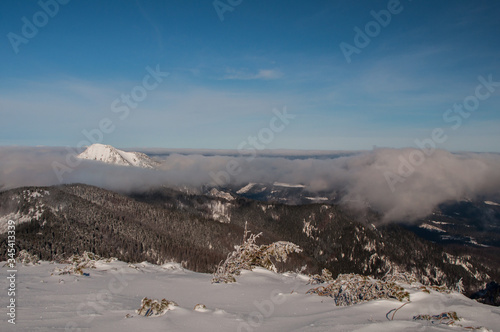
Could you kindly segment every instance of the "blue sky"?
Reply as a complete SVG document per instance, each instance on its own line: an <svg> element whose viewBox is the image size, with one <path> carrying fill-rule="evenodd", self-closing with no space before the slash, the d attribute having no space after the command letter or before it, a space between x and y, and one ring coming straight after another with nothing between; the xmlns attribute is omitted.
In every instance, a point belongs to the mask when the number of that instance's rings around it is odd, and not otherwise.
<svg viewBox="0 0 500 332"><path fill-rule="evenodd" d="M0 1L0 145L30 145L75 146L85 138L83 131L98 130L101 119L109 119L114 130L102 134L102 142L119 147L146 147L235 149L250 136L267 133L276 108L296 117L263 144L267 148L346 150L371 149L374 145L395 148L416 146L415 140L431 139L433 128L442 128L447 138L436 147L457 151L481 151L500 152L500 86L494 86L488 94L467 117L451 112L448 116L461 116L460 123L442 118L448 109L474 95L481 77L500 82L499 1L399 1L308 1L221 0L228 10L219 15L212 0L132 1L72 1L41 0L54 12L48 15L37 1ZM123 118L113 110L113 102L125 94L140 90L148 73L147 67L169 73ZM388 6L394 9L389 23L371 32L370 43L351 55L349 64L339 44L346 43L355 46L356 26L363 31L374 19L370 11L388 10ZM22 26L39 22L36 33Z"/></svg>

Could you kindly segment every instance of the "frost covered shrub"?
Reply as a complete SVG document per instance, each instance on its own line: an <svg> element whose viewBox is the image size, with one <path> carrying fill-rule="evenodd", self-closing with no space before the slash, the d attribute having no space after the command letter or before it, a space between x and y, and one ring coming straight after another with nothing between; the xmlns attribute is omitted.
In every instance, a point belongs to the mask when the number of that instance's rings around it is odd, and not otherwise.
<svg viewBox="0 0 500 332"><path fill-rule="evenodd" d="M402 273L396 273L390 274L388 273L381 279L385 282L394 282L399 283L414 284L416 283L420 285L419 289L424 292L428 293L432 290L441 293L449 294L453 292L457 292L462 293L464 289L462 278L457 283L450 287L446 285L431 285L427 283L422 285L421 286L417 277L412 274L407 272Z"/></svg>
<svg viewBox="0 0 500 332"><path fill-rule="evenodd" d="M468 330L472 330L491 331L482 326L475 327L473 326L464 326L458 322L462 320L455 311L451 312L444 312L440 314L435 315L421 314L413 317L413 320L418 321L428 321L434 325L441 324L450 326L461 327Z"/></svg>
<svg viewBox="0 0 500 332"><path fill-rule="evenodd" d="M450 325L455 322L460 320L456 312L445 312L438 315L418 315L413 317L413 320L423 320L430 321L434 324L437 324L435 323Z"/></svg>
<svg viewBox="0 0 500 332"><path fill-rule="evenodd" d="M70 264L61 269L57 267L52 274L64 275L62 274L70 274L83 275L83 269L88 268L96 268L95 264L99 261L101 262L108 263L117 259L115 258L103 258L93 253L85 251L82 255L73 255L66 260L65 262Z"/></svg>
<svg viewBox="0 0 500 332"><path fill-rule="evenodd" d="M21 263L25 265L33 264L34 265L39 264L39 260L38 256L30 254L29 252L23 249L18 254L17 259L16 257L16 262Z"/></svg>
<svg viewBox="0 0 500 332"><path fill-rule="evenodd" d="M290 242L284 241L280 241L267 245L255 245L257 238L263 233L255 234L251 234L245 229L242 245L236 245L235 250L229 254L225 261L220 263L212 279L212 283L226 283L235 282L235 276L239 275L242 270L252 270L253 267L260 266L272 271L278 272L272 260L279 262L286 262L289 254L294 253L299 253L303 250L298 246Z"/></svg>
<svg viewBox="0 0 500 332"><path fill-rule="evenodd" d="M416 283L418 282L417 278L413 275L407 272L396 272L391 274L387 273L382 279L382 281L386 282L401 283L411 284Z"/></svg>
<svg viewBox="0 0 500 332"><path fill-rule="evenodd" d="M464 289L462 278L460 278L458 282L451 286L443 285L433 285L428 282L423 282L418 280L416 276L408 272L396 273L391 274L388 272L382 279L383 281L388 282L393 282L410 284L416 284L424 283L419 287L423 292L430 293L430 289L440 293L449 294L453 292L463 293Z"/></svg>
<svg viewBox="0 0 500 332"><path fill-rule="evenodd" d="M422 285L420 288L423 292L430 293L430 289L440 293L449 294L453 292L463 293L464 292L464 288L462 278L459 281L450 287L446 285Z"/></svg>
<svg viewBox="0 0 500 332"><path fill-rule="evenodd" d="M330 282L334 281L334 279L331 272L327 269L325 269L327 268L323 269L321 274L309 275L310 280L309 278L308 284L318 284L323 283Z"/></svg>
<svg viewBox="0 0 500 332"><path fill-rule="evenodd" d="M394 298L400 301L406 300L410 301L410 294L394 282L378 280L356 274L340 274L333 282L326 286L322 286L311 289L306 293L311 294L317 294L320 296L328 296L333 298L336 306L347 306L362 302L380 299Z"/></svg>
<svg viewBox="0 0 500 332"><path fill-rule="evenodd" d="M400 273L388 273L381 279L383 282L402 283L412 284L417 282L417 278L411 274L406 272ZM313 284L330 283L334 281L332 274L327 268L323 269L321 274L309 275L309 279L308 284Z"/></svg>
<svg viewBox="0 0 500 332"><path fill-rule="evenodd" d="M440 293L449 294L453 292L457 292L461 293L463 290L463 286L461 286L459 281L454 287L450 288L448 286L444 285L439 286L435 285L427 286L424 285L419 288L424 292L429 293L430 293L430 289Z"/></svg>
<svg viewBox="0 0 500 332"><path fill-rule="evenodd" d="M168 311L179 305L173 301L165 300L167 299L162 299L161 301L157 300L150 299L146 297L141 300L141 308L137 309L136 312L138 315L147 316L145 317L153 316L157 316L164 315Z"/></svg>

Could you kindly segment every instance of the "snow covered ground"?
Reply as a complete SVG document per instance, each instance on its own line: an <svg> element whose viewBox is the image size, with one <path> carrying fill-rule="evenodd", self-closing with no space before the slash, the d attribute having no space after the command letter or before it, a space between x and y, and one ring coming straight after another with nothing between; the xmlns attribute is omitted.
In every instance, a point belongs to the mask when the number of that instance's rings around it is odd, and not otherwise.
<svg viewBox="0 0 500 332"><path fill-rule="evenodd" d="M279 182L274 182L273 185L279 187L296 188L305 188L305 185L299 184L291 184Z"/></svg>
<svg viewBox="0 0 500 332"><path fill-rule="evenodd" d="M236 193L239 194L247 193L255 184L256 183L250 183L248 184L237 191Z"/></svg>
<svg viewBox="0 0 500 332"><path fill-rule="evenodd" d="M445 232L443 233L447 232L436 226L435 226L428 224L424 224L426 223L419 225L419 228L427 229L428 230L438 232Z"/></svg>
<svg viewBox="0 0 500 332"><path fill-rule="evenodd" d="M88 269L89 276L64 275L50 276L55 267L65 266L46 262L36 266L18 266L16 277L16 325L8 324L7 267L1 267L1 287L0 331L188 331L312 331L316 332L331 331L469 331L466 326L485 327L482 331L498 331L500 324L500 308L480 304L458 293L444 294L433 291L429 294L408 286L412 301L397 311L391 322L385 316L391 310L399 307L403 304L396 300L379 300L346 307L336 307L331 298L305 294L313 285L307 285L307 276L291 274L277 274L261 268L243 272L234 284L210 284L211 275L192 272L182 269L177 263L157 266L146 263L131 265L117 261L109 263L97 263L97 269ZM179 306L159 317L145 317L137 315L135 310L139 308L143 297L175 301ZM438 314L455 310L464 319L459 322L463 327L432 324L427 321L414 321L413 316L420 314ZM195 305L202 303L206 306L206 310L194 310Z"/></svg>

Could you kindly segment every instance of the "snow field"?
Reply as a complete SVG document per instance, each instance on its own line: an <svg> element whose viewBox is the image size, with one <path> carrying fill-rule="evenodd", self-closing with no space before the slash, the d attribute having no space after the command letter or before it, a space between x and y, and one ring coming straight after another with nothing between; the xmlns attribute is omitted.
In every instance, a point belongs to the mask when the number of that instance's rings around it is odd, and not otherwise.
<svg viewBox="0 0 500 332"><path fill-rule="evenodd" d="M108 263L97 262L96 269L85 269L91 276L61 275L50 275L56 267L63 268L65 264L53 264L46 262L33 266L18 266L16 299L17 303L17 314L16 325L7 324L6 305L2 304L0 311L0 331L118 331L122 332L159 330L182 331L316 331L468 331L462 327L439 325L424 321L414 321L412 317L422 313L431 315L454 311L464 319L459 322L462 326L487 327L481 331L496 331L500 325L500 308L480 304L458 293L444 294L433 291L429 294L409 285L402 285L411 293L411 301L395 313L393 321L387 321L386 314L391 310L400 307L403 303L396 300L378 300L347 307L336 307L332 298L304 294L310 289L318 285L307 285L308 276L292 274L278 274L262 268L242 272L236 283L224 284L211 284L212 275L192 272L181 268L179 264L171 263L159 266L146 263L134 264L115 261ZM144 297L160 300L164 298L180 305L158 317L144 317L136 314ZM6 294L7 278L0 278L1 287ZM205 304L206 310L194 310L196 304ZM0 269L2 275L7 276L7 266ZM2 302L7 297L2 295Z"/></svg>

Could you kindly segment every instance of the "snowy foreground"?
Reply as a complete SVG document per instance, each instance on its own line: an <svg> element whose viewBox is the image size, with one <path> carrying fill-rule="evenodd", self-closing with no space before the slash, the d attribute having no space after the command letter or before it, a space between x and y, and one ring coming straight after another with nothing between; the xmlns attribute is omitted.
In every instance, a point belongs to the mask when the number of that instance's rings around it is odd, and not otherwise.
<svg viewBox="0 0 500 332"><path fill-rule="evenodd" d="M386 313L404 304L396 300L378 300L347 307L335 307L333 299L305 293L316 285L307 285L308 277L294 274L279 274L260 268L243 272L234 284L211 284L211 275L188 271L175 264L157 266L146 263L131 265L117 261L109 263L97 262L97 269L86 269L90 276L62 275L50 275L54 269L66 265L44 262L35 266L22 266L18 264L16 276L16 325L9 324L6 307L8 300L7 266L0 268L2 296L0 331L204 331L405 331L471 331L467 327L484 327L479 331L500 331L500 308L480 304L458 293L444 294L433 291L429 294L409 285L404 285L411 294L411 301L396 312L391 322L386 317ZM174 301L179 305L160 316L146 317L136 314L144 297ZM423 314L434 315L454 310L462 319L458 322L462 327L413 320L414 315ZM204 304L206 309L193 310L197 304Z"/></svg>

